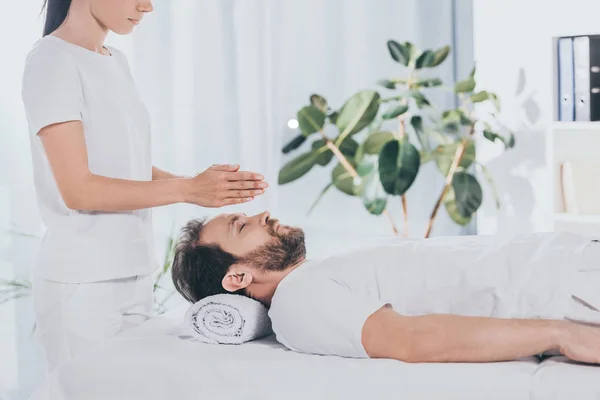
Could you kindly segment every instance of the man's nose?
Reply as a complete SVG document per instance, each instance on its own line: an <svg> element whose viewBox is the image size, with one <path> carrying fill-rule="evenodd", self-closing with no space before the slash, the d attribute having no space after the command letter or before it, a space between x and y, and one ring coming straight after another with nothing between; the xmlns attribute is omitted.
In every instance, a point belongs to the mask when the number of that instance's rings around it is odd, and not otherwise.
<svg viewBox="0 0 600 400"><path fill-rule="evenodd" d="M266 226L268 221L270 217L270 214L267 210L259 215L259 219L260 223L262 226Z"/></svg>

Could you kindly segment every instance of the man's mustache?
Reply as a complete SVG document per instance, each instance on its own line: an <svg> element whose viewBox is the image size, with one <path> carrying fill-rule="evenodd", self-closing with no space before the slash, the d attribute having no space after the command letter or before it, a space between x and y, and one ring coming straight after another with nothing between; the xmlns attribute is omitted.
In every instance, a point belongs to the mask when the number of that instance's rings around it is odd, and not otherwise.
<svg viewBox="0 0 600 400"><path fill-rule="evenodd" d="M267 221L268 233L273 236L278 236L278 234L275 230L275 225L280 222L279 221L278 219L269 219L268 223Z"/></svg>

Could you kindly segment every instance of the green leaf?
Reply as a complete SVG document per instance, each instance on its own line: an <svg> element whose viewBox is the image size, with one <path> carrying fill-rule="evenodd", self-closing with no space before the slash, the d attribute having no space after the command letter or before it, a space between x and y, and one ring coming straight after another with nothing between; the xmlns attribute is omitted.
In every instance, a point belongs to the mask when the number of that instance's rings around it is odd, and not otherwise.
<svg viewBox="0 0 600 400"><path fill-rule="evenodd" d="M516 143L515 135L512 133L511 133L508 140L506 144L506 147L509 148L509 149L514 147Z"/></svg>
<svg viewBox="0 0 600 400"><path fill-rule="evenodd" d="M490 97L490 99L494 105L497 111L500 112L501 110L501 103L499 97L494 93L489 93Z"/></svg>
<svg viewBox="0 0 600 400"><path fill-rule="evenodd" d="M470 96L470 98L473 103L477 103L489 100L492 102L497 111L500 111L500 107L501 107L500 101L497 95L494 93L489 92L485 91L481 91L477 93Z"/></svg>
<svg viewBox="0 0 600 400"><path fill-rule="evenodd" d="M514 147L515 143L515 139L514 134L511 134L508 139L499 134L496 133L490 130L487 129L483 131L483 133L484 137L488 140L492 142L494 142L497 140L501 141L505 146L505 149L508 149Z"/></svg>
<svg viewBox="0 0 600 400"><path fill-rule="evenodd" d="M475 80L471 77L468 78L462 81L457 82L455 85L454 91L457 93L464 93L471 92L475 89L476 85L476 84Z"/></svg>
<svg viewBox="0 0 600 400"><path fill-rule="evenodd" d="M411 58L411 49L405 45L397 42L393 40L391 40L387 43L390 54L395 61L400 63L405 66L408 66Z"/></svg>
<svg viewBox="0 0 600 400"><path fill-rule="evenodd" d="M368 130L368 133L367 138L374 133L378 132L380 130L383 123L383 120L379 119L375 119L369 126L367 132ZM365 141L363 141L359 146L354 157L354 159L356 163L360 163L362 160L365 154Z"/></svg>
<svg viewBox="0 0 600 400"><path fill-rule="evenodd" d="M337 111L335 111L333 112L327 116L332 124L336 124L337 123L337 119L339 115L339 112Z"/></svg>
<svg viewBox="0 0 600 400"><path fill-rule="evenodd" d="M360 190L360 194L363 204L369 213L373 215L381 215L387 206L387 195L383 188L380 180L378 171L377 158L373 160L367 160L359 165L358 169L359 173L363 178L363 182Z"/></svg>
<svg viewBox="0 0 600 400"><path fill-rule="evenodd" d="M368 157L359 164L358 165L356 169L359 176L361 177L365 177L377 170L377 157Z"/></svg>
<svg viewBox="0 0 600 400"><path fill-rule="evenodd" d="M488 140L493 143L494 143L496 139L497 139L504 143L504 138L500 135L492 131L488 130L484 130L483 132L483 136Z"/></svg>
<svg viewBox="0 0 600 400"><path fill-rule="evenodd" d="M307 136L313 133L320 131L323 127L325 123L325 115L323 112L313 105L310 105L303 108L297 113L297 117L299 124L301 130L303 134Z"/></svg>
<svg viewBox="0 0 600 400"><path fill-rule="evenodd" d="M354 179L350 173L344 167L341 163L338 163L336 167L332 170L332 181L336 188L342 192L351 196L357 196L356 189L354 183ZM352 166L354 167L357 165L351 162Z"/></svg>
<svg viewBox="0 0 600 400"><path fill-rule="evenodd" d="M482 102L488 100L490 97L490 93L484 90L470 96L471 101L474 103Z"/></svg>
<svg viewBox="0 0 600 400"><path fill-rule="evenodd" d="M357 133L373 122L378 113L380 96L376 91L364 91L356 94L347 101L342 108L336 124L340 132L339 140L344 140L348 135L352 135Z"/></svg>
<svg viewBox="0 0 600 400"><path fill-rule="evenodd" d="M476 73L476 66L474 66L471 71L469 75L470 78L474 78Z"/></svg>
<svg viewBox="0 0 600 400"><path fill-rule="evenodd" d="M465 126L469 126L474 122L467 116L466 116L463 110L459 108L459 109L448 110L442 113L442 122L447 125L450 124L459 124Z"/></svg>
<svg viewBox="0 0 600 400"><path fill-rule="evenodd" d="M333 183L329 183L321 192L317 198L313 203L307 214L308 215L310 215L313 211L317 205L324 196L329 189L335 185Z"/></svg>
<svg viewBox="0 0 600 400"><path fill-rule="evenodd" d="M427 142L427 138L425 137L425 133L424 131L422 117L420 116L413 116L410 122L416 134L417 138L418 139L422 149L427 150L429 150L429 146Z"/></svg>
<svg viewBox="0 0 600 400"><path fill-rule="evenodd" d="M419 69L431 66L435 60L435 54L434 52L430 50L426 50L418 57L415 63L415 69Z"/></svg>
<svg viewBox="0 0 600 400"><path fill-rule="evenodd" d="M379 173L382 185L387 193L394 195L402 195L408 190L415 180L419 170L420 164L420 158L419 153L415 147L408 141L408 137L400 141L397 140L389 142L384 146L379 155Z"/></svg>
<svg viewBox="0 0 600 400"><path fill-rule="evenodd" d="M465 172L456 172L453 178L452 185L455 194L455 198L457 209L460 215L465 218L471 217L479 208L481 206L483 197L481 185L474 176Z"/></svg>
<svg viewBox="0 0 600 400"><path fill-rule="evenodd" d="M458 224L462 226L468 225L472 220L472 216L467 217L463 217L459 212L457 207L457 203L456 203L454 190L450 187L444 200L444 204L447 212L451 219Z"/></svg>
<svg viewBox="0 0 600 400"><path fill-rule="evenodd" d="M364 149L364 153L374 155L379 154L381 150L388 142L392 141L395 137L392 132L377 132L369 135L363 144Z"/></svg>
<svg viewBox="0 0 600 400"><path fill-rule="evenodd" d="M493 197L494 197L497 209L500 209L501 205L500 199L497 186L490 172L484 164L478 163L481 168L483 174L491 188Z"/></svg>
<svg viewBox="0 0 600 400"><path fill-rule="evenodd" d="M343 155L350 158L354 157L358 149L359 145L354 139L350 138L346 138L341 144L339 147L340 150Z"/></svg>
<svg viewBox="0 0 600 400"><path fill-rule="evenodd" d="M313 152L315 155L316 164L324 166L328 165L331 161L334 155L332 151L327 148L325 140L321 139L313 142L312 145Z"/></svg>
<svg viewBox="0 0 600 400"><path fill-rule="evenodd" d="M393 119L403 114L408 111L409 108L408 105L402 104L395 106L382 115L382 118L386 120Z"/></svg>
<svg viewBox="0 0 600 400"><path fill-rule="evenodd" d="M313 142L312 145L313 153L315 151L316 163L322 166L327 166L334 156L333 152L329 149L325 140L321 139ZM347 158L353 158L355 155L359 145L355 140L351 138L347 138L339 147L341 153Z"/></svg>
<svg viewBox="0 0 600 400"><path fill-rule="evenodd" d="M360 163L363 159L365 155L364 144L364 142L360 144L354 157L354 162L356 163Z"/></svg>
<svg viewBox="0 0 600 400"><path fill-rule="evenodd" d="M443 82L438 78L428 78L424 79L421 79L416 82L415 83L416 86L425 88L434 87L442 85Z"/></svg>
<svg viewBox="0 0 600 400"><path fill-rule="evenodd" d="M329 107L326 99L323 97L317 94L313 94L310 98L311 104L321 111L325 115L329 109Z"/></svg>
<svg viewBox="0 0 600 400"><path fill-rule="evenodd" d="M409 63L414 62L417 57L419 54L418 50L414 44L410 42L406 41L403 45L408 51L409 55Z"/></svg>
<svg viewBox="0 0 600 400"><path fill-rule="evenodd" d="M434 67L440 65L447 57L450 51L450 46L447 45L435 51L435 55L434 60L430 67Z"/></svg>
<svg viewBox="0 0 600 400"><path fill-rule="evenodd" d="M287 144L284 146L282 150L283 154L286 154L298 148L306 141L306 137L302 133L294 138Z"/></svg>
<svg viewBox="0 0 600 400"><path fill-rule="evenodd" d="M410 97L414 98L416 104L420 109L426 107L431 106L431 104L427 98L419 91L418 90L414 90L407 93Z"/></svg>
<svg viewBox="0 0 600 400"><path fill-rule="evenodd" d="M309 152L300 155L282 167L279 173L278 184L283 185L289 183L303 176L310 171L316 162L316 158L313 152Z"/></svg>
<svg viewBox="0 0 600 400"><path fill-rule="evenodd" d="M436 161L437 168L443 176L447 176L449 172L458 148L460 146L460 142L456 142L451 144L438 146L434 152L434 157ZM463 158L459 166L465 169L469 167L476 159L476 149L473 141L469 141L466 148Z"/></svg>
<svg viewBox="0 0 600 400"><path fill-rule="evenodd" d="M376 83L379 85L388 89L396 89L396 86L395 82L388 80L380 80Z"/></svg>

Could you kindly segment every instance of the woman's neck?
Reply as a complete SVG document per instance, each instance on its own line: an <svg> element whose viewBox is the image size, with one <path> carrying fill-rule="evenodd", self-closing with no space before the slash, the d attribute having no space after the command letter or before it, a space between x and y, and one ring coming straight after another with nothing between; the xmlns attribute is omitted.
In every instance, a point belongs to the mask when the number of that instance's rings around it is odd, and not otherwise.
<svg viewBox="0 0 600 400"><path fill-rule="evenodd" d="M68 15L64 23L55 31L52 34L62 39L87 49L101 54L105 54L104 47L104 43L108 34L108 29L97 20L90 11L87 5L81 4L74 2L71 7Z"/></svg>

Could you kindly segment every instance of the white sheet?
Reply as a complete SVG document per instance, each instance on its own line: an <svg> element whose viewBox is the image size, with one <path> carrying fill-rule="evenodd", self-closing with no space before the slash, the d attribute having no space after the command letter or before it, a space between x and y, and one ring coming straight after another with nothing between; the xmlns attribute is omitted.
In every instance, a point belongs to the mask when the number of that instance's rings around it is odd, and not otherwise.
<svg viewBox="0 0 600 400"><path fill-rule="evenodd" d="M273 337L237 346L203 344L179 338L181 319L186 308L181 308L167 316L152 320L73 360L58 370L35 400L126 400L172 399L177 400L222 399L290 400L407 399L503 399L588 399L600 397L600 367L583 366L546 361L539 366L535 358L515 362L480 364L424 364L412 365L392 360L347 359L299 354L289 351L274 341ZM573 393L588 395L572 397Z"/></svg>
<svg viewBox="0 0 600 400"><path fill-rule="evenodd" d="M560 400L564 399L579 400L595 400L600 399L600 366L590 366L576 363L564 357L554 357L543 362L536 371L534 377L533 385L536 389L532 400Z"/></svg>

